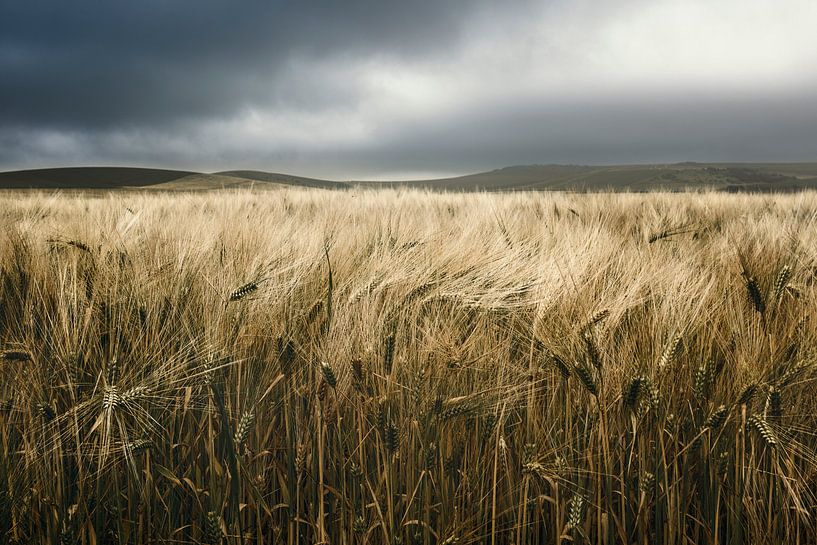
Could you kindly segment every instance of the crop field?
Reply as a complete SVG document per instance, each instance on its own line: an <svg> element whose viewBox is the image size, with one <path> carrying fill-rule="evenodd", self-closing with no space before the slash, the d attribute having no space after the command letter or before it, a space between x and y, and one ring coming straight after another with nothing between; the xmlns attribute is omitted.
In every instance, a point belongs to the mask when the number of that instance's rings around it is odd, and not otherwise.
<svg viewBox="0 0 817 545"><path fill-rule="evenodd" d="M817 543L817 192L784 195L515 193L511 194L446 194L409 190L282 189L266 191L62 193L5 192L0 200L0 542L54 544L248 544L273 543L353 545L585 544L740 544Z"/></svg>

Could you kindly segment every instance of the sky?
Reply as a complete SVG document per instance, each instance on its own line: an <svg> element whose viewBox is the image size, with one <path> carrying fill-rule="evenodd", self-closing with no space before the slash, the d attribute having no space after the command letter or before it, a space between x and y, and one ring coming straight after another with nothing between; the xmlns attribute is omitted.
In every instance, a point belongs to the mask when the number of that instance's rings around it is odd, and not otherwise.
<svg viewBox="0 0 817 545"><path fill-rule="evenodd" d="M346 0L342 1L206 0L0 0L0 170L81 165L147 166L205 171L255 169L334 179L404 179L449 176L521 164L600 164L737 161L817 161L817 3L813 0Z"/></svg>

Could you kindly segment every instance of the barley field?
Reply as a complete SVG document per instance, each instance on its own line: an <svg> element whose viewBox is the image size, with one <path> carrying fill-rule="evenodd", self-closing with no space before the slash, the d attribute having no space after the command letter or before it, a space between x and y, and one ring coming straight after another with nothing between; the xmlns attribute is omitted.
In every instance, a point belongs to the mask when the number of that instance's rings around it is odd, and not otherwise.
<svg viewBox="0 0 817 545"><path fill-rule="evenodd" d="M292 544L485 545L704 543L708 544L815 543L817 495L817 194L766 195L684 194L434 194L416 190L290 190L222 192L5 193L0 196L0 542L55 544Z"/></svg>

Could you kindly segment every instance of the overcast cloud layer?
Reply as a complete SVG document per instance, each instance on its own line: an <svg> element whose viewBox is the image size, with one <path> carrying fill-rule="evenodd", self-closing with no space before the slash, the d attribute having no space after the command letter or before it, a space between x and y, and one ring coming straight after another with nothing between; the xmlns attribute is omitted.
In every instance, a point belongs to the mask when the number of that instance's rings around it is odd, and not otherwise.
<svg viewBox="0 0 817 545"><path fill-rule="evenodd" d="M568 1L432 0L394 2L365 0L295 2L199 0L73 1L0 0L0 170L90 164L156 166L202 170L252 168L334 178L406 178L465 173L515 164L544 163L611 163L695 161L817 161L817 51L813 37L817 22L817 2L810 0L581 0Z"/></svg>

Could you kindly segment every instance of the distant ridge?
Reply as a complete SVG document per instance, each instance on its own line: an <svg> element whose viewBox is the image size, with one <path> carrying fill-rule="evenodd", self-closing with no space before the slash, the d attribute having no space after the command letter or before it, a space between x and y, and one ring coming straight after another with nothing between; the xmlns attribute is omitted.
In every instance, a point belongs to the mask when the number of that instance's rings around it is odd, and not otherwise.
<svg viewBox="0 0 817 545"><path fill-rule="evenodd" d="M734 192L739 191L793 191L805 189L817 189L817 163L721 163L703 163L686 162L671 164L594 166L572 165L529 165L511 166L480 173L443 179L415 180L383 183L390 186L417 187L441 190L466 191L480 190L491 191L549 190L582 191L641 191L660 190L679 191L703 189L711 189Z"/></svg>
<svg viewBox="0 0 817 545"><path fill-rule="evenodd" d="M571 165L523 165L506 167L479 173L442 179L375 182L352 181L344 182L253 170L234 170L212 173L146 168L111 167L76 167L0 172L0 188L15 189L33 188L48 189L134 189L143 188L160 190L193 191L250 187L275 189L288 186L327 189L402 187L446 191L516 191L539 190L580 191L684 191L708 189L732 192L750 191L754 192L793 191L817 188L817 163L706 163L685 162L670 164L595 166Z"/></svg>
<svg viewBox="0 0 817 545"><path fill-rule="evenodd" d="M351 187L349 183L319 179L303 177L285 174L250 170L219 171L215 174L269 183L331 189L338 189Z"/></svg>
<svg viewBox="0 0 817 545"><path fill-rule="evenodd" d="M0 187L14 189L36 188L63 189L67 188L88 189L111 189L131 186L142 187L165 183L194 174L193 172L161 169L126 167L64 167L4 172L0 172Z"/></svg>

